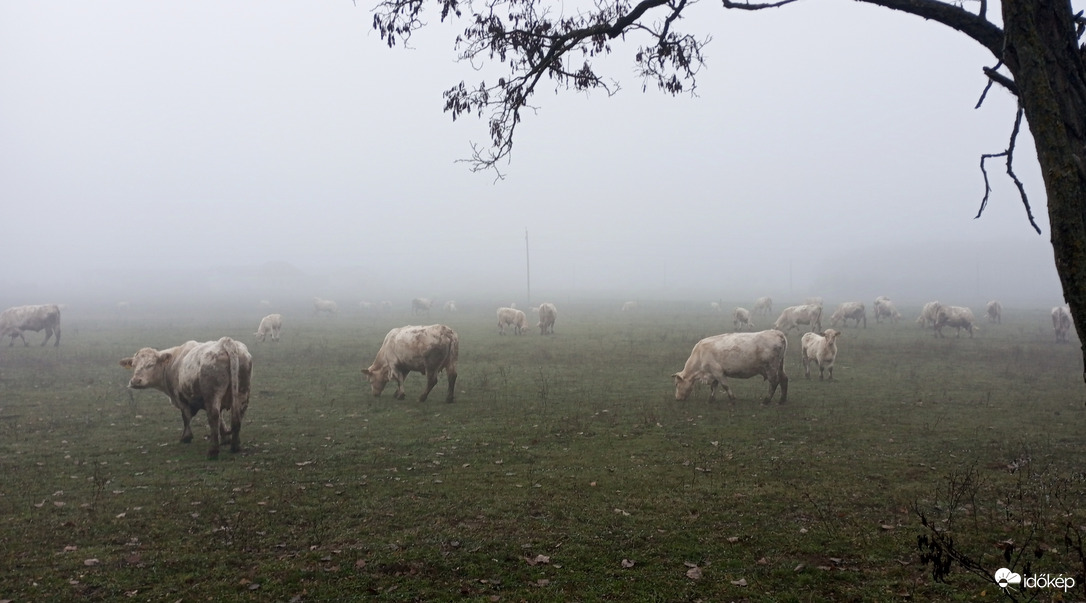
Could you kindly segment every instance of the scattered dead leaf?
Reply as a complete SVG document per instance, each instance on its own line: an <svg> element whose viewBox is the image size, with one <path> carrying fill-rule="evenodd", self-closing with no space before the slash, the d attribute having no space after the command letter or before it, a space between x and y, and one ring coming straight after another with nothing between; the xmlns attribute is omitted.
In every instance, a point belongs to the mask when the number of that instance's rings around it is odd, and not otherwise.
<svg viewBox="0 0 1086 603"><path fill-rule="evenodd" d="M627 559L623 559L621 562L621 566L628 569L634 567L636 563L632 560Z"/></svg>
<svg viewBox="0 0 1086 603"><path fill-rule="evenodd" d="M692 580L700 580L702 577L702 570L696 566L689 569L686 573L687 577Z"/></svg>
<svg viewBox="0 0 1086 603"><path fill-rule="evenodd" d="M741 579L733 581L731 581L731 584L736 586L745 587L747 586L747 582L745 579L741 578Z"/></svg>
<svg viewBox="0 0 1086 603"><path fill-rule="evenodd" d="M894 526L890 524L883 524L880 526L882 530L889 531L895 529L895 526Z"/></svg>
<svg viewBox="0 0 1086 603"><path fill-rule="evenodd" d="M542 564L550 564L550 557L545 555L540 554L533 558L525 558L525 561L531 566Z"/></svg>
<svg viewBox="0 0 1086 603"><path fill-rule="evenodd" d="M727 542L731 543L735 543L739 541L739 537L735 536L734 536L726 538Z"/></svg>
<svg viewBox="0 0 1086 603"><path fill-rule="evenodd" d="M100 561L96 558L89 558L84 560L84 565L89 567L96 566L100 564Z"/></svg>

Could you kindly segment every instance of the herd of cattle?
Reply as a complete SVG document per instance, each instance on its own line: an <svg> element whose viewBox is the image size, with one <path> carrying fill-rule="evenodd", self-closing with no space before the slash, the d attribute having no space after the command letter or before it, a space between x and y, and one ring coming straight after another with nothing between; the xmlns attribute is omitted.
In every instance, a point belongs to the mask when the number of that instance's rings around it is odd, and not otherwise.
<svg viewBox="0 0 1086 603"><path fill-rule="evenodd" d="M774 309L771 297L757 299L752 310L737 307L732 314L735 332L711 336L697 342L681 371L672 375L676 400L687 400L697 382L710 384L710 402L720 386L731 400L735 398L725 379L762 376L770 386L763 402L770 402L779 386L781 403L787 402L788 378L783 368L790 330L806 331L800 339L800 356L805 375L809 380L812 364L819 369L819 378L833 380L839 330L822 328L823 299L810 297L804 304L784 308L770 329L754 332L753 316L768 317ZM207 414L211 433L208 457L217 458L221 441L229 440L232 452L240 450L240 429L249 401L252 359L244 343L227 337L202 343L191 341L163 350L144 348L119 363L134 372L127 386L133 389L156 389L166 394L183 417L182 443L192 441L191 418L203 409ZM404 326L388 331L371 366L361 370L377 397L391 380L397 383L395 399L405 398L403 383L411 371L425 374L426 386L418 401L425 401L443 371L447 380L446 402L454 402L459 346L458 334L446 325L438 324L426 326ZM46 331L43 346L53 337L55 347L61 343L60 309L56 304L12 307L0 313L0 339L10 337L9 348L18 336L28 346L23 331ZM934 301L924 304L916 323L943 338L942 328L965 329L972 337L977 328L972 311L967 307L951 306ZM831 326L867 326L866 306L859 301L839 304L830 318ZM498 334L504 335L509 327L517 336L528 329L527 315L513 305L497 309ZM1056 306L1050 311L1056 342L1067 342L1073 323L1068 306ZM257 340L279 342L283 321L282 314L269 314L261 320L255 334ZM553 334L558 310L551 302L530 309L537 314L540 335ZM896 322L902 317L889 298L879 296L874 303L874 320ZM338 314L336 302L314 297L312 314ZM993 323L1002 323L1002 304L993 300L986 305L986 318ZM433 302L423 297L412 301L412 314L428 313ZM637 311L638 303L630 301L622 305L623 312ZM455 301L445 303L445 311L456 311ZM721 311L719 302L710 303L711 310Z"/></svg>

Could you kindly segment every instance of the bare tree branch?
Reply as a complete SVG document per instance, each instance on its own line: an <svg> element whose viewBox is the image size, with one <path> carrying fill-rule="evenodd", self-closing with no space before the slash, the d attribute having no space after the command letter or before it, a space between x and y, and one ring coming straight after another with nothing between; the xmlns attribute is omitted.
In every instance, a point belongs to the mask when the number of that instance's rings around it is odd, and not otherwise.
<svg viewBox="0 0 1086 603"><path fill-rule="evenodd" d="M982 155L980 164L985 184L985 193L975 219L980 218L986 207L991 190L985 166L985 161L990 158L1006 157L1006 170L1018 190L1029 221L1034 230L1039 234L1042 232L1036 222L1025 190L1023 185L1014 172L1013 167L1013 154L1023 117L1023 108L1019 105L1014 125L1007 149L1000 153Z"/></svg>

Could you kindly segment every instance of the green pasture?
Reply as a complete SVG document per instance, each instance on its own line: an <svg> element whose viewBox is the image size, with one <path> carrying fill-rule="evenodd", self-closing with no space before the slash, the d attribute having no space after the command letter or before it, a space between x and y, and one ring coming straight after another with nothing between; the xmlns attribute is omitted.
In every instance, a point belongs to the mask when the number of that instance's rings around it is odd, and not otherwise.
<svg viewBox="0 0 1086 603"><path fill-rule="evenodd" d="M1046 309L1004 308L1004 325L983 323L976 337L937 339L911 322L919 308L902 308L904 322L843 329L834 383L803 379L796 332L788 336L789 403L761 405L767 386L761 379L731 381L738 400L708 403L708 386L700 386L687 402L675 402L671 380L699 338L731 330L730 317L691 305L642 303L638 313L618 313L618 305L560 304L555 336L498 336L493 308L478 306L418 319L402 313L317 318L285 310L282 342L256 343L252 334L264 312L211 308L127 316L65 310L62 346L0 346L0 601L168 601L855 601L1000 600L1006 596L990 579L955 562L944 581L936 581L917 540L936 541L991 574L998 568L1076 578L1073 591L1010 591L1016 598L1083 600L1086 526L1086 393L1078 344L1055 344ZM157 391L127 391L128 372L117 361L144 346L161 348L226 335L245 341L253 356L253 391L239 453L207 461L206 415L194 419L195 442L180 444L181 416ZM443 321L461 335L457 402L443 403L444 376L428 402L416 402L424 378L409 376L406 401L373 397L359 371L371 361L389 327Z"/></svg>

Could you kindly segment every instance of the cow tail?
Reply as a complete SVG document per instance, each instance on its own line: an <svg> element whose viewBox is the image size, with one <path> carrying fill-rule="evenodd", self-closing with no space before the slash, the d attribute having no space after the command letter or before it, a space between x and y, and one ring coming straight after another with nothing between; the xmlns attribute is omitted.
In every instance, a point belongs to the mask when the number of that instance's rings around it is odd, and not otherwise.
<svg viewBox="0 0 1086 603"><path fill-rule="evenodd" d="M230 363L231 405L231 429L232 439L240 429L241 417L241 409L239 399L239 381L240 363L238 351L236 343L227 337L228 341L226 347Z"/></svg>

